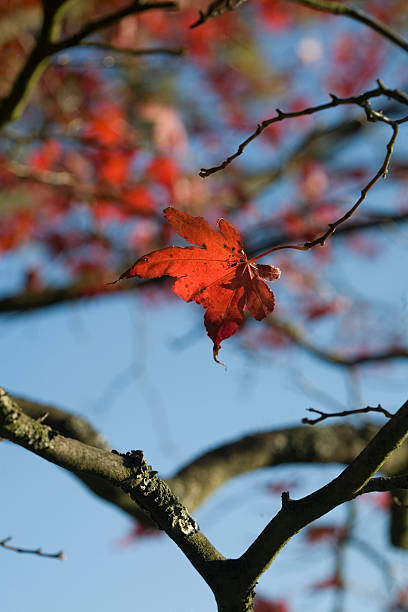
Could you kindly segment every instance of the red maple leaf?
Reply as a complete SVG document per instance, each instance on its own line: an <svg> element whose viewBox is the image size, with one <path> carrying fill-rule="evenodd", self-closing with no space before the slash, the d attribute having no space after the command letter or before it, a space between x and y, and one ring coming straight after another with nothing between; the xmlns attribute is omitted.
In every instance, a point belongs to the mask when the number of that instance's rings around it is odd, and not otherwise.
<svg viewBox="0 0 408 612"><path fill-rule="evenodd" d="M222 218L218 222L218 231L212 229L203 217L194 217L169 206L164 212L169 223L179 235L197 246L179 247L170 247L154 251L142 257L132 266L121 275L119 279L132 277L153 278L169 275L178 279L173 286L174 292L186 301L194 301L202 305L206 310L204 321L209 337L214 341L213 350L214 360L219 363L217 357L221 342L235 333L243 321L246 307L251 315L257 320L263 320L274 308L274 294L263 280L271 281L280 278L280 270L274 266L255 263L262 255L249 260L242 248L241 238L237 230Z"/></svg>

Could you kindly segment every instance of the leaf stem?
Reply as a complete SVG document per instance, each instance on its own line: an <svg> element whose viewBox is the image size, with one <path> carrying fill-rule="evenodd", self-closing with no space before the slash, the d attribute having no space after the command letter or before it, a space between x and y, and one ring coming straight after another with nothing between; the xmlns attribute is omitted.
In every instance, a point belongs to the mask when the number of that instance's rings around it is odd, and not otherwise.
<svg viewBox="0 0 408 612"><path fill-rule="evenodd" d="M304 251L309 250L310 247L308 247L304 245L285 245L281 246L275 247L257 256L250 259L247 263L252 263L262 258L271 253L279 250L288 249L292 249Z"/></svg>

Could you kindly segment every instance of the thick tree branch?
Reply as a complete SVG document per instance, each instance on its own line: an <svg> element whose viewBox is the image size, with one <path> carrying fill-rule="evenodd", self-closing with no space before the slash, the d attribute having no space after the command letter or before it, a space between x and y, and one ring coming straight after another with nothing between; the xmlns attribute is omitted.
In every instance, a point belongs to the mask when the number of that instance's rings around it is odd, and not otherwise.
<svg viewBox="0 0 408 612"><path fill-rule="evenodd" d="M349 463L374 434L375 428L369 427L359 430L350 426L340 425L328 428L321 427L312 431L306 428L297 427L253 434L216 448L205 453L181 468L170 478L166 480L171 488L191 511L198 507L218 488L231 479L246 472L287 463L300 462ZM47 416L42 422L64 436L76 439L88 445L105 450L111 450L108 444L85 419L49 405L40 403L17 397L13 397L22 411L33 419L37 420ZM117 488L100 479L77 473L76 476L97 495L109 501L134 517L145 520L145 516L128 497ZM331 451L328 456L326 449L322 452L322 440L331 439Z"/></svg>
<svg viewBox="0 0 408 612"><path fill-rule="evenodd" d="M147 464L141 451L135 451L122 455L84 444L74 439L62 436L49 426L32 419L22 412L17 405L4 390L0 388L0 435L40 456L45 459L78 475L95 476L105 479L112 484L119 487L125 492L150 515L151 519L180 547L192 564L207 582L211 585L214 562L220 561L225 558L216 550L199 529L196 522L170 489Z"/></svg>
<svg viewBox="0 0 408 612"><path fill-rule="evenodd" d="M255 583L261 574L266 570L282 548L292 536L308 524L324 515L339 505L357 496L380 469L391 453L401 445L408 433L408 400L398 411L378 432L351 464L346 467L337 478L313 493L298 500L291 500L288 493L282 494L282 509L271 521L255 541L241 557L239 562Z"/></svg>
<svg viewBox="0 0 408 612"><path fill-rule="evenodd" d="M368 425L358 429L350 425L342 424L329 427L310 428L294 427L252 434L217 447L201 455L184 466L166 481L172 489L191 511L198 507L218 488L236 476L259 469L292 463L350 463L378 430L378 426ZM33 419L40 419L46 414L43 423L48 425L63 436L77 439L86 444L105 450L111 450L106 441L82 418L51 406L16 397L13 397L22 411ZM95 480L91 489L98 495L116 505L129 514L140 518L140 512L135 512L134 504L129 502L128 498L119 495L120 490L105 483L101 493L102 480ZM408 469L408 449L403 448L387 464L387 473L396 473ZM89 478L78 472L77 476L89 487ZM106 495L108 488L111 496Z"/></svg>
<svg viewBox="0 0 408 612"><path fill-rule="evenodd" d="M185 506L191 511L197 508L218 488L238 475L263 468L294 463L332 463L349 464L379 429L374 425L367 425L360 428L345 424L313 428L294 427L251 434L213 449L201 455L184 466L166 481ZM13 397L21 409L33 419L41 419L47 415L43 422L65 437L75 438L86 444L106 450L111 449L101 436L82 418L48 405ZM118 487L99 477L79 473L75 473L85 486L98 496L145 524L152 524L151 520L141 508L126 494ZM392 455L383 469L384 474L392 475L408 471L408 448L405 446ZM397 530L394 519L392 523L393 545L408 548L407 531L402 524Z"/></svg>
<svg viewBox="0 0 408 612"><path fill-rule="evenodd" d="M61 21L64 14L72 0L57 0L53 2L43 1L43 20L41 29L35 44L14 82L8 95L0 101L0 129L8 123L17 119L21 116L27 104L30 95L48 65L49 58L54 54L80 44L85 37L99 30L112 25L121 19L132 14L143 12L154 9L177 9L177 3L172 1L165 1L153 3L144 3L139 0L132 1L128 5L101 18L88 23L75 34L61 41L57 41Z"/></svg>
<svg viewBox="0 0 408 612"><path fill-rule="evenodd" d="M99 433L84 419L76 415L49 405L36 402L23 398L14 396L13 399L24 413L35 420L41 419L46 415L42 422L46 424L63 436L75 439L87 445L111 452L111 447ZM76 473L77 478L90 490L99 497L119 508L130 516L146 524L153 524L149 516L121 489L102 478L80 473Z"/></svg>
<svg viewBox="0 0 408 612"><path fill-rule="evenodd" d="M169 482L174 490L186 487L197 489L197 482L187 482L186 475L196 468L194 478L203 484L202 470L214 480L213 474L221 465L236 472L261 467L274 461L284 462L285 456L291 462L307 459L317 448L324 462L330 461L336 446L344 456L362 447L362 451L337 478L311 495L296 501L290 499L289 494L283 494L283 507L240 559L225 559L206 539L187 510L169 488L145 462L142 451L132 451L124 455L89 446L71 438L63 437L53 428L27 416L5 392L0 390L0 434L40 456L69 470L79 477L99 477L120 488L131 496L172 539L182 550L213 591L221 612L252 611L253 588L258 577L268 567L283 545L301 528L345 501L372 490L383 490L386 482L390 488L408 486L408 476L373 481L372 476L378 471L386 459L402 442L408 431L408 401L374 437L367 445L358 432L353 447L353 429L343 425L336 428L320 428L323 435L315 446L307 432L315 432L319 429L300 428L294 454L289 444L291 429L251 436L206 454L182 470ZM89 438L104 446L95 432L79 418L65 419L62 411L48 406L44 418L44 406L21 399L20 404L34 416L51 420L62 429L67 428L83 438ZM391 471L401 468L401 451L391 456ZM342 444L339 439L339 432L344 436ZM185 482L180 486L181 476Z"/></svg>
<svg viewBox="0 0 408 612"><path fill-rule="evenodd" d="M8 95L4 98L0 100L0 129L9 122L18 119L21 115L28 101L30 94L48 65L48 58L52 54L51 47L53 39L58 32L60 22L64 12L71 0L61 0L54 3L50 2L43 2L43 19L42 26L35 44L15 80Z"/></svg>

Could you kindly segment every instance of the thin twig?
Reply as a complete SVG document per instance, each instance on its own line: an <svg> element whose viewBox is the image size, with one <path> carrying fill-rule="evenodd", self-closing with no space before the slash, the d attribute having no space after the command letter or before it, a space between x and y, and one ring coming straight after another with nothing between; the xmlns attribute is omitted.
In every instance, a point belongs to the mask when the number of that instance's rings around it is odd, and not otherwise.
<svg viewBox="0 0 408 612"><path fill-rule="evenodd" d="M365 12L360 9L337 2L321 0L291 0L298 4L309 7L313 9L338 15L349 17L366 25L398 46L408 52L408 42L401 36L390 28L384 23Z"/></svg>
<svg viewBox="0 0 408 612"><path fill-rule="evenodd" d="M309 242L304 243L303 247L306 251L317 245L324 246L326 241L336 230L340 225L352 217L352 216L365 199L370 189L382 178L386 177L395 142L398 134L398 121L387 121L392 128L392 134L386 146L386 153L382 165L376 173L361 191L360 196L353 206L342 216L334 222L329 224L326 232Z"/></svg>
<svg viewBox="0 0 408 612"><path fill-rule="evenodd" d="M393 90L386 88L380 80L377 80L378 87L374 89L366 91L358 96L354 96L343 98L330 94L331 101L320 105L305 108L299 111L285 112L277 108L276 111L277 115L258 124L256 130L239 145L236 152L230 156L217 166L209 168L202 168L199 173L202 178L206 178L214 173L224 169L234 161L237 157L241 155L247 146L256 138L268 127L273 124L284 120L309 115L332 108L343 105L349 105L353 104L361 106L370 99L384 95L408 106L408 97L404 92L397 90Z"/></svg>
<svg viewBox="0 0 408 612"><path fill-rule="evenodd" d="M333 237L339 237L344 234L354 233L371 229L382 228L389 226L397 226L398 224L408 222L408 211L395 214L377 213L372 218L368 218L344 225L337 230ZM297 236L294 231L293 233L283 233L264 239L258 243L256 243L245 249L246 253L250 256L256 253L265 251L270 248L301 238L300 231ZM308 231L312 231L311 227ZM315 231L318 231L317 226ZM256 228L254 231L256 235Z"/></svg>
<svg viewBox="0 0 408 612"><path fill-rule="evenodd" d="M190 29L197 27L212 18L218 17L226 12L235 10L248 0L213 0L209 5L206 11L199 10L199 17L197 21L190 25Z"/></svg>
<svg viewBox="0 0 408 612"><path fill-rule="evenodd" d="M18 553L22 553L31 554L43 557L65 560L66 557L63 551L56 553L44 553L41 548L35 549L27 549L19 547L15 547L7 543L11 540L11 537L8 537L0 541L0 546L4 548Z"/></svg>
<svg viewBox="0 0 408 612"><path fill-rule="evenodd" d="M390 162L398 132L399 125L408 121L408 116L396 120L392 120L385 116L381 112L373 110L367 100L359 105L364 107L368 121L378 121L386 123L392 127L392 135L386 146L386 154L381 166L375 175L370 180L361 191L360 196L353 206L343 215L335 221L328 224L328 230L313 240L304 243L303 246L299 245L285 245L272 248L265 252L251 259L251 262L256 261L273 252L285 249L294 249L307 251L318 245L323 247L327 239L332 236L338 227L353 216L353 215L365 199L370 189L378 182L380 178L386 178Z"/></svg>
<svg viewBox="0 0 408 612"><path fill-rule="evenodd" d="M301 422L304 424L314 425L328 418L335 417L343 417L348 416L352 414L359 414L373 412L378 412L384 415L388 418L392 418L393 415L379 404L377 407L372 407L368 406L364 408L360 409L354 409L333 413L328 413L312 408L306 409L309 411L320 415L317 419L302 418Z"/></svg>

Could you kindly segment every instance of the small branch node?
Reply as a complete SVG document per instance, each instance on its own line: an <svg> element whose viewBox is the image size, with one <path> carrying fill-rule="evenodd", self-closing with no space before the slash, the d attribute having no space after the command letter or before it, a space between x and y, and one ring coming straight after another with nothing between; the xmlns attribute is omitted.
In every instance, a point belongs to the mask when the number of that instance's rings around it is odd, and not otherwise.
<svg viewBox="0 0 408 612"><path fill-rule="evenodd" d="M292 506L294 502L295 501L290 498L290 492L288 491L283 491L281 495L281 498L282 510L285 510Z"/></svg>

